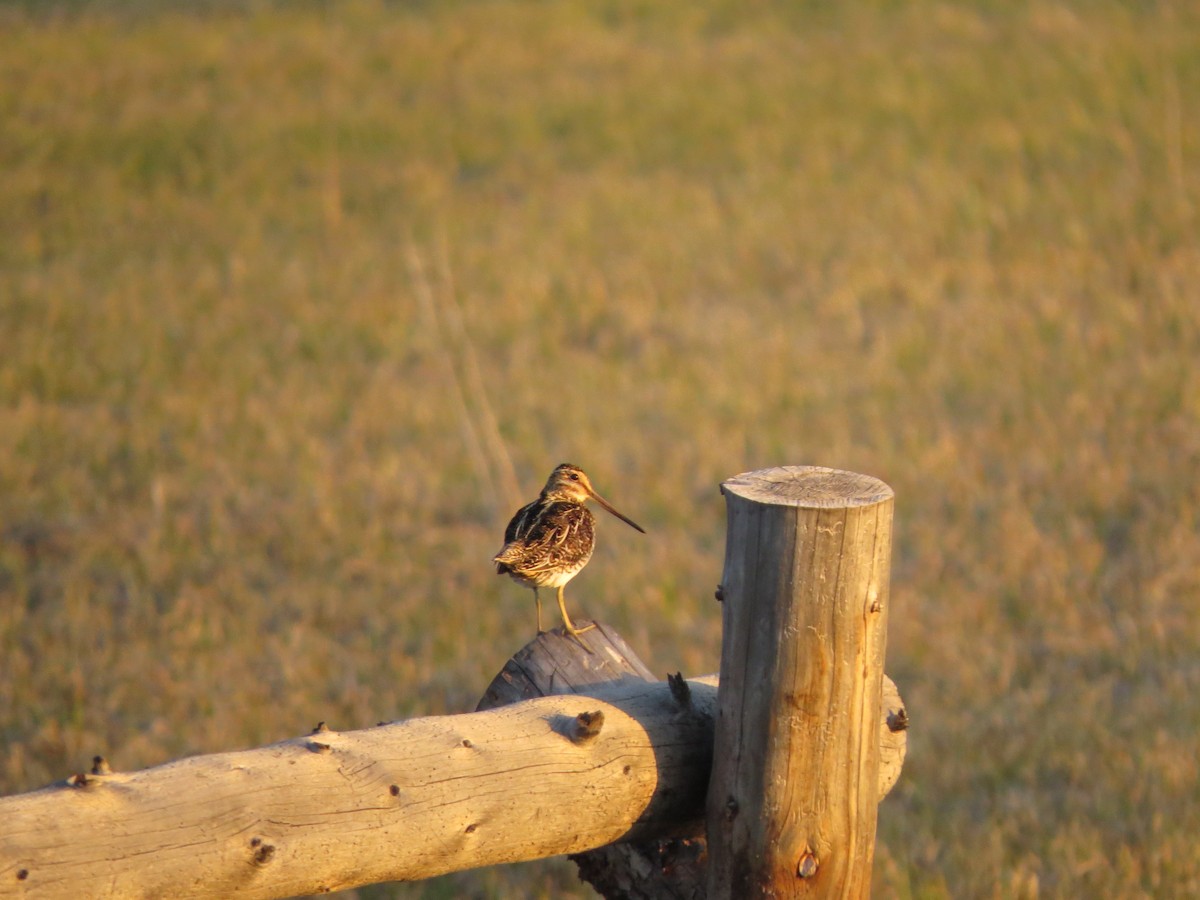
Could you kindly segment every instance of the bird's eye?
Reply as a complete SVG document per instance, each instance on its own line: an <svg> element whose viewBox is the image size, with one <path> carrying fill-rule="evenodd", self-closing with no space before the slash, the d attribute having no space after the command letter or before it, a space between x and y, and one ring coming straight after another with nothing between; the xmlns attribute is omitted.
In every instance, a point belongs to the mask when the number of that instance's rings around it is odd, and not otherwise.
<svg viewBox="0 0 1200 900"><path fill-rule="evenodd" d="M573 473L569 473L569 478L574 481L578 481L579 477L578 473L572 472Z"/></svg>

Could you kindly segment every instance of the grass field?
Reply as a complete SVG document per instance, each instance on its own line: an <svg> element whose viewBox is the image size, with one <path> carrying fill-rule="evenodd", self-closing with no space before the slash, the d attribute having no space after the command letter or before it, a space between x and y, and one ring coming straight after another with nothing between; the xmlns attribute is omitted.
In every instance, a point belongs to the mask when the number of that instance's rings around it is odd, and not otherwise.
<svg viewBox="0 0 1200 900"><path fill-rule="evenodd" d="M86 767L95 752L124 769L294 737L322 719L347 730L391 718L471 709L493 674L533 633L532 597L489 566L509 515L563 459L583 465L601 492L648 530L645 538L607 519L593 563L567 590L573 613L611 622L657 672L717 670L724 513L718 482L748 468L809 462L877 474L898 493L889 664L913 719L907 768L880 812L874 893L893 898L1180 897L1200 892L1200 6L1188 2L651 3L496 0L446 3L5 3L0 16L0 793L28 790ZM361 897L592 897L560 860L359 891Z"/></svg>

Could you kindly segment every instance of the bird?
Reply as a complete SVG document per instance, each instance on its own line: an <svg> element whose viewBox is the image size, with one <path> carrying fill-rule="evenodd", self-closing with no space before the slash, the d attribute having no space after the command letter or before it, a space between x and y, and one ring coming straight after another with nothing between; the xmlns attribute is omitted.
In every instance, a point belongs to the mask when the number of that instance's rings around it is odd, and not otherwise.
<svg viewBox="0 0 1200 900"><path fill-rule="evenodd" d="M564 601L564 586L581 571L591 558L595 543L595 518L585 503L592 499L607 511L639 532L646 534L643 528L618 511L595 491L586 473L580 467L563 462L552 471L537 499L518 510L506 527L503 547L493 558L498 575L508 574L515 582L534 589L538 634L543 634L539 588L554 588L566 632L578 641L580 635L595 627L594 623L577 629L569 616Z"/></svg>

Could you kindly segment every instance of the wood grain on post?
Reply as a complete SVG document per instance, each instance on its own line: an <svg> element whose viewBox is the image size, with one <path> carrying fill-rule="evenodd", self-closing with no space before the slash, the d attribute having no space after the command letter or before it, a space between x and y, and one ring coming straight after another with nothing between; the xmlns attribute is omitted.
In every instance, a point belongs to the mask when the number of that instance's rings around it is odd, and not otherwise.
<svg viewBox="0 0 1200 900"><path fill-rule="evenodd" d="M670 677L676 735L673 745L663 747L658 756L661 801L649 804L664 827L599 848L571 855L583 880L589 882L602 897L625 900L704 900L708 895L704 807L711 765L718 678L714 675L685 680L677 675ZM602 697L634 692L644 683L659 684L649 669L615 631L600 623L577 640L568 638L558 630L541 634L509 660L490 685L478 708L485 709L559 693L581 693ZM881 758L877 788L881 800L900 776L907 745L906 714L896 685L885 675L877 726Z"/></svg>
<svg viewBox="0 0 1200 900"><path fill-rule="evenodd" d="M880 778L880 708L886 638L893 493L885 483L868 476L818 467L783 467L750 472L722 483L729 523L722 589L724 628L713 772L707 803L710 897L869 897Z"/></svg>

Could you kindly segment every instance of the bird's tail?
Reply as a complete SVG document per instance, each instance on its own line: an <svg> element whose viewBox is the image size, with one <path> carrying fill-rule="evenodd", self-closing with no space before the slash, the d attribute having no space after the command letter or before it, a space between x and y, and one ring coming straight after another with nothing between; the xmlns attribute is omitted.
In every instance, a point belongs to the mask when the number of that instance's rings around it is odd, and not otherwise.
<svg viewBox="0 0 1200 900"><path fill-rule="evenodd" d="M497 574L505 574L510 571L509 563L515 561L515 552L516 548L512 545L508 544L491 560L496 564Z"/></svg>

